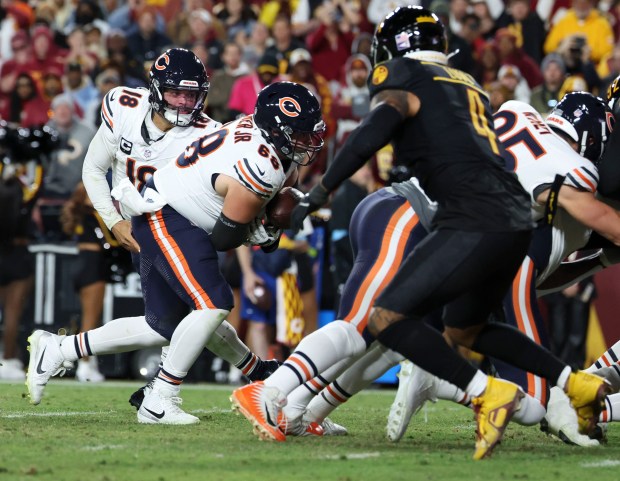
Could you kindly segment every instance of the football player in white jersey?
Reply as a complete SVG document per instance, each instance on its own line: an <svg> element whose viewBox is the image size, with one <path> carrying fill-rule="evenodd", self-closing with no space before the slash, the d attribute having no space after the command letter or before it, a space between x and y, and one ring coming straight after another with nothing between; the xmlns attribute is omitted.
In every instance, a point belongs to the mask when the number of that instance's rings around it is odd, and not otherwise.
<svg viewBox="0 0 620 481"><path fill-rule="evenodd" d="M27 384L33 402L40 401L45 385L62 367L63 363L81 357L86 353L101 354L127 351L170 343L169 353L137 413L140 423L192 424L200 420L180 409L179 387L197 357L233 306L232 294L219 269L217 253L248 243L270 250L277 247L279 231L262 223L265 205L284 185L296 182L297 164L308 165L323 146L322 136L325 128L317 99L304 86L281 81L266 87L258 96L255 113L196 139L172 162L156 171L146 182L145 197L154 191L166 204L163 208L132 219L132 230L140 246L140 269L145 305L145 317L113 321L100 328L74 336L61 337L38 330L31 337L31 381ZM186 316L189 307L194 310Z"/></svg>
<svg viewBox="0 0 620 481"><path fill-rule="evenodd" d="M203 111L209 88L209 81L205 67L195 54L183 48L173 48L166 51L155 60L149 72L149 89L120 87L111 90L103 99L101 113L102 123L89 148L83 167L83 180L93 204L108 227L123 246L132 252L137 270L139 261L135 255L140 249L132 235L129 216L122 217L113 204L106 176L109 168L112 172L112 188L117 186L126 177L140 191L155 171L171 162L196 138L219 129L222 124L205 115ZM238 337L233 327L227 322L223 322L207 347L212 352L238 368L251 380L261 379L278 366L277 361L264 361L253 354ZM129 402L138 409L149 385L134 392ZM166 356L167 346L162 351L162 357Z"/></svg>

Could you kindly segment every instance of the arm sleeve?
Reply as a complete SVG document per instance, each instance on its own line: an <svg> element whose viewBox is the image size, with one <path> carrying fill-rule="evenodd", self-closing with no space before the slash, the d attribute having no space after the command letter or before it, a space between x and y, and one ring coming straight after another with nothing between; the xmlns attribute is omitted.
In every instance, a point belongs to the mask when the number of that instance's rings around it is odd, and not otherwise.
<svg viewBox="0 0 620 481"><path fill-rule="evenodd" d="M111 167L115 152L111 138L111 133L108 133L106 125L102 125L97 132L91 142L83 164L82 179L90 199L93 205L104 221L108 229L112 229L114 225L123 219L116 209L113 203L108 182L106 178L107 171Z"/></svg>
<svg viewBox="0 0 620 481"><path fill-rule="evenodd" d="M393 106L383 103L371 111L362 122L350 135L323 177L321 183L330 192L336 189L342 182L353 174L377 151L388 143L403 120L403 116Z"/></svg>

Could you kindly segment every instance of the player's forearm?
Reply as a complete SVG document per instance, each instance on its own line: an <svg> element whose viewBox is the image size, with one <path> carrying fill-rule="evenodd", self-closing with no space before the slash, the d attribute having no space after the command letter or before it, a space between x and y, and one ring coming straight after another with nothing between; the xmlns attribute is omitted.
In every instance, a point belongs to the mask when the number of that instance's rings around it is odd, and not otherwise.
<svg viewBox="0 0 620 481"><path fill-rule="evenodd" d="M84 161L82 173L82 179L89 197L93 205L104 221L108 229L112 229L115 224L122 220L122 216L118 213L113 203L108 182L106 178L107 172L111 165L111 161L105 153L106 149L95 136L90 146Z"/></svg>

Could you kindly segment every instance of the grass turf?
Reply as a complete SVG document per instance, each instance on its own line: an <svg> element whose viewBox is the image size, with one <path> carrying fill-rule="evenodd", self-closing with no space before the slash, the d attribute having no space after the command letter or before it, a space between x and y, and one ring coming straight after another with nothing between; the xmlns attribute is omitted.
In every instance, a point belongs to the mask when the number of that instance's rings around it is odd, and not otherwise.
<svg viewBox="0 0 620 481"><path fill-rule="evenodd" d="M52 380L39 407L28 404L25 385L0 384L0 481L26 480L75 481L153 481L200 480L245 481L332 480L336 481L427 480L542 480L617 478L620 461L620 435L612 426L609 431L609 443L605 446L586 449L566 445L540 432L538 427L523 427L511 424L492 458L478 462L472 461L475 426L471 410L445 402L430 405L413 420L405 437L397 444L389 443L384 435L386 417L395 392L391 390L367 391L355 397L333 414L333 419L349 428L350 436L335 438L290 438L284 443L259 442L252 434L250 424L243 418L231 413L228 398L232 388L225 386L190 385L183 387L184 409L200 417L202 423L191 426L144 426L137 423L134 409L126 401L138 384L111 382L100 385L81 385L74 382Z"/></svg>

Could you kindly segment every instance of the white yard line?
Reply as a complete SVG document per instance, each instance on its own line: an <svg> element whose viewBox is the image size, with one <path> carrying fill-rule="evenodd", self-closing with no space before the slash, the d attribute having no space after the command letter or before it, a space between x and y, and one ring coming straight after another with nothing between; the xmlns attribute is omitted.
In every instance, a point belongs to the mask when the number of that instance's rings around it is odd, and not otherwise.
<svg viewBox="0 0 620 481"><path fill-rule="evenodd" d="M594 461L586 463L582 463L581 466L585 468L593 468L608 467L612 467L619 466L620 464L620 460L604 459L606 460Z"/></svg>

